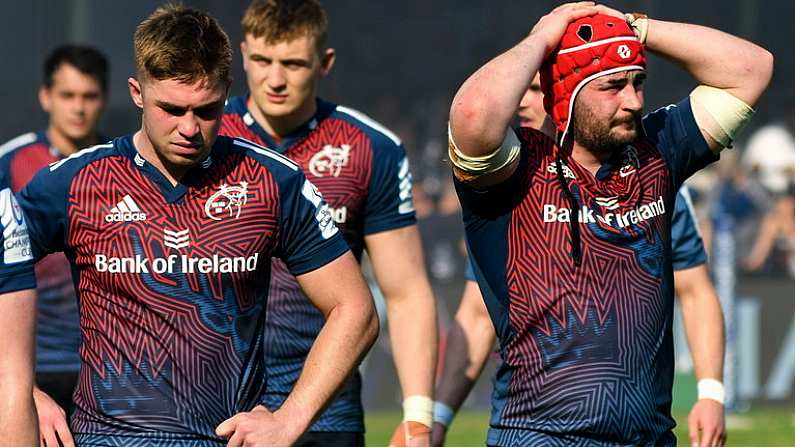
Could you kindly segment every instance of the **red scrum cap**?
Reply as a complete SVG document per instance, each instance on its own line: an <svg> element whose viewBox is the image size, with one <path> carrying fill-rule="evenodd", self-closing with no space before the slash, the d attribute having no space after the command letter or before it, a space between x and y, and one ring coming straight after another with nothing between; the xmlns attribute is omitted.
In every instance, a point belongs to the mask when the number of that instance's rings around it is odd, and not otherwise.
<svg viewBox="0 0 795 447"><path fill-rule="evenodd" d="M573 112L573 107L576 96L582 87L595 78L617 72L633 70L645 70L646 62L643 46L624 19L602 14L581 18L569 24L557 49L550 54L540 70L541 87L544 94L544 108L551 117L558 131L559 143L562 144L569 127L569 119Z"/></svg>

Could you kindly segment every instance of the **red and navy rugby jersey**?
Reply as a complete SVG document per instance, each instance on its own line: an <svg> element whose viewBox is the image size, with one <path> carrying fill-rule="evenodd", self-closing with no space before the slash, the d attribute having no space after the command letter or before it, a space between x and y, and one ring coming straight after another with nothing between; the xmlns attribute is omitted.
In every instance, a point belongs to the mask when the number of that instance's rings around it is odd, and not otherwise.
<svg viewBox="0 0 795 447"><path fill-rule="evenodd" d="M561 153L563 175L581 208L572 212L559 180L555 161L560 151L552 139L535 130L523 128L516 131L522 144L519 165L513 177L486 191L475 191L457 180L456 185L462 205L468 244L476 277L499 338L502 360L495 386L488 444L499 446L554 445L675 445L670 412L673 365L672 334L673 284L671 254L671 219L676 192L689 175L715 160L693 118L689 100L653 112L643 119L646 138L619 151L594 175L577 164L567 153ZM571 212L579 213L583 265L577 267L573 261L570 229Z"/></svg>
<svg viewBox="0 0 795 447"><path fill-rule="evenodd" d="M35 269L38 286L36 353L36 372L77 372L80 365L78 353L80 338L77 303L69 263L63 253L53 253L37 263ZM34 175L39 169L63 158L60 152L49 143L45 130L21 135L0 146L0 172L5 172L7 180L12 192L17 193Z"/></svg>
<svg viewBox="0 0 795 447"><path fill-rule="evenodd" d="M80 152L40 171L18 196L17 208L7 190L2 191L4 236L13 249L5 251L0 273L0 293L34 287L32 262L51 252L64 250L72 265L80 306L80 324L82 332L80 380L74 396L77 408L70 425L79 445L226 445L213 431L220 422L259 403L264 382L262 333L272 257L280 258L295 276L317 269L349 250L319 193L295 163L274 152L239 139L218 137L207 160L187 173L176 187L138 154L129 135Z"/></svg>
<svg viewBox="0 0 795 447"><path fill-rule="evenodd" d="M276 150L296 162L322 193L336 222L358 259L364 249L364 236L407 226L416 222L411 192L411 175L404 148L398 138L382 126L355 110L318 100L316 115L309 121L279 143L275 142L253 118L246 105L247 97L233 97L228 101L220 133L245 138ZM265 402L272 411L280 407L296 383L307 355L324 322L324 317L303 294L293 276L279 261L275 259L272 274L265 339L267 385L265 392ZM360 432L364 430L361 400L361 377L355 372L336 399L309 430L326 432Z"/></svg>

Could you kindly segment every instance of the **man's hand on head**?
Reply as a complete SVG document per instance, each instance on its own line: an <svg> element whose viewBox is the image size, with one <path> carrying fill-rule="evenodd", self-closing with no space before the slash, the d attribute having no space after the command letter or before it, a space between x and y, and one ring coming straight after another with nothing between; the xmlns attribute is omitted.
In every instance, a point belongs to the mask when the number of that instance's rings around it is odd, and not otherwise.
<svg viewBox="0 0 795 447"><path fill-rule="evenodd" d="M558 45L568 26L571 22L580 18L594 15L599 12L595 3L588 1L568 3L558 6L549 13L541 18L533 28L530 34L536 36L543 41L545 48L545 55L549 55Z"/></svg>

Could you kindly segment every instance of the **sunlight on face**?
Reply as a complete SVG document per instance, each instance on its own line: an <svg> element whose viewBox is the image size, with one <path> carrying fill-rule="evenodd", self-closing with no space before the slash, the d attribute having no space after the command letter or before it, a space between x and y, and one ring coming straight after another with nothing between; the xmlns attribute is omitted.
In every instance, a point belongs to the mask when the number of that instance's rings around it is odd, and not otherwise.
<svg viewBox="0 0 795 447"><path fill-rule="evenodd" d="M594 151L612 151L634 141L638 136L638 124L644 106L643 85L646 76L643 71L633 70L600 77L590 82L580 91L575 101L573 117L574 140L583 146Z"/></svg>
<svg viewBox="0 0 795 447"><path fill-rule="evenodd" d="M133 99L143 110L143 127L144 133L154 153L162 162L167 170L183 170L199 163L207 157L216 138L221 121L228 88L225 83L201 81L190 84L172 79L159 80L145 79L141 81L130 80ZM137 97L133 87L133 81L140 87Z"/></svg>

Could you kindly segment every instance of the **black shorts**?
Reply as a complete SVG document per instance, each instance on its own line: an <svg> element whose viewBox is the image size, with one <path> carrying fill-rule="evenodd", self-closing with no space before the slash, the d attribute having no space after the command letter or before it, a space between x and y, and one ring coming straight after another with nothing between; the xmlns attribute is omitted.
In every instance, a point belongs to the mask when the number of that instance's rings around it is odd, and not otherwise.
<svg viewBox="0 0 795 447"><path fill-rule="evenodd" d="M46 393L69 415L73 409L73 405L72 394L76 386L78 379L78 371L72 372L44 372L36 374L36 383L39 388Z"/></svg>
<svg viewBox="0 0 795 447"><path fill-rule="evenodd" d="M364 447L364 437L363 433L345 432L307 432L292 446L297 447Z"/></svg>

